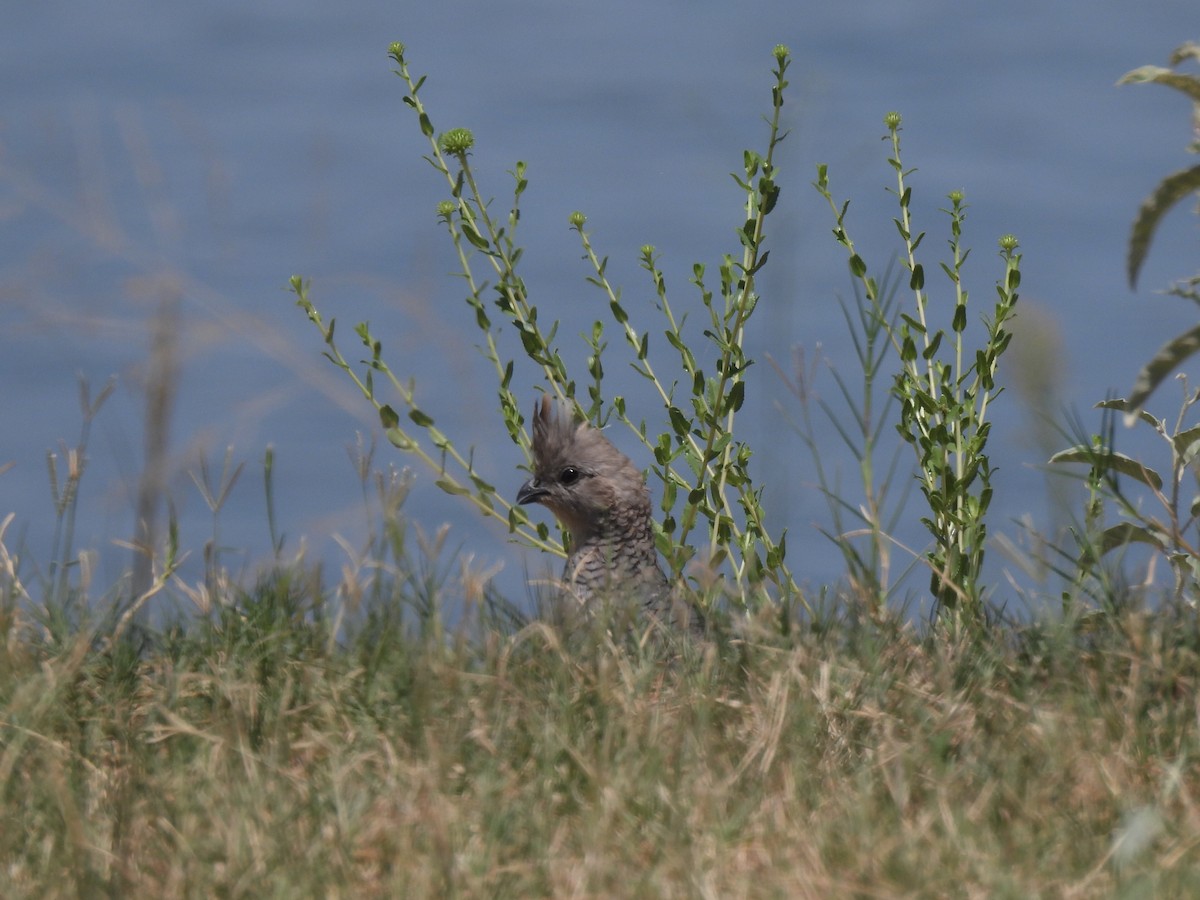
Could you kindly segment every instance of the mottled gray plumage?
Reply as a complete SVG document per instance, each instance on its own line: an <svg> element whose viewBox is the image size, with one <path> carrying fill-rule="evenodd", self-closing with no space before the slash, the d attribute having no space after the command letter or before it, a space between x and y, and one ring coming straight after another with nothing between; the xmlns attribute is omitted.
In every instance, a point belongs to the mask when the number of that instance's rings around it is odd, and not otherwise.
<svg viewBox="0 0 1200 900"><path fill-rule="evenodd" d="M570 417L556 411L549 396L543 396L533 416L534 475L521 487L516 500L522 504L538 502L550 509L570 536L570 550L563 577L564 585L586 606L597 600L615 602L634 601L648 618L695 630L699 621L686 602L675 597L659 566L652 525L650 496L640 470L599 431L586 422L574 423Z"/></svg>

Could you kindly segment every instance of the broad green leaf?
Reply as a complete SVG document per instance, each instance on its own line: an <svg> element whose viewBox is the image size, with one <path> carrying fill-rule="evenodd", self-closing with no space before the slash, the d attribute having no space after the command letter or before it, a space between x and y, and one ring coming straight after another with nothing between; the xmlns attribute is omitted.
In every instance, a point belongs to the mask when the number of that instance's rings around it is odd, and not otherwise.
<svg viewBox="0 0 1200 900"><path fill-rule="evenodd" d="M1164 345L1150 362L1144 366L1137 378L1127 402L1125 421L1127 425L1132 424L1133 417L1161 382L1186 359L1200 349L1200 324L1194 328L1178 336Z"/></svg>
<svg viewBox="0 0 1200 900"><path fill-rule="evenodd" d="M1144 410L1133 411L1128 400L1116 398L1112 398L1095 404L1094 408L1105 409L1113 409L1126 413L1126 426L1133 425L1132 417L1136 416L1156 429L1160 429L1161 421L1150 413Z"/></svg>
<svg viewBox="0 0 1200 900"><path fill-rule="evenodd" d="M1165 550L1166 546L1162 537L1150 529L1133 523L1125 522L1113 526L1107 529L1099 535L1100 555L1102 556L1115 549L1134 543L1140 543L1147 544L1161 550Z"/></svg>
<svg viewBox="0 0 1200 900"><path fill-rule="evenodd" d="M1177 457L1186 465L1190 465L1200 448L1200 424L1174 435L1172 442Z"/></svg>
<svg viewBox="0 0 1200 900"><path fill-rule="evenodd" d="M1170 57L1170 61L1171 65L1178 65L1190 59L1200 61L1200 44L1193 41L1187 41L1173 51Z"/></svg>
<svg viewBox="0 0 1200 900"><path fill-rule="evenodd" d="M1128 251L1127 272L1130 288L1135 288L1140 269L1148 252L1153 235L1161 218L1177 203L1200 188L1200 165L1174 173L1163 180L1143 203L1138 212L1131 230Z"/></svg>
<svg viewBox="0 0 1200 900"><path fill-rule="evenodd" d="M1150 65L1146 65L1129 72L1118 81L1117 85L1148 83L1158 83L1175 88L1191 98L1195 102L1200 103L1200 79L1195 76L1176 72L1171 69Z"/></svg>
<svg viewBox="0 0 1200 900"><path fill-rule="evenodd" d="M1067 463L1081 463L1089 465L1103 464L1109 469L1123 474L1160 491L1164 482L1159 474L1131 457L1115 452L1104 452L1088 446L1077 446L1054 454L1049 460L1050 464Z"/></svg>

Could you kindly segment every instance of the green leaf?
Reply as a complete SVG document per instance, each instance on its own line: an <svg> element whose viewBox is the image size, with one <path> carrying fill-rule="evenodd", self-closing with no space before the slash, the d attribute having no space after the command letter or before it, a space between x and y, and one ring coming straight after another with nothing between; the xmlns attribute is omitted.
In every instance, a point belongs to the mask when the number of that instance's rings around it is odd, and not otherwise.
<svg viewBox="0 0 1200 900"><path fill-rule="evenodd" d="M462 224L462 231L472 245L481 250L488 250L489 246L487 240L481 236L477 230L472 226L464 221Z"/></svg>
<svg viewBox="0 0 1200 900"><path fill-rule="evenodd" d="M1166 68L1150 65L1146 65L1127 73L1116 83L1119 85L1145 83L1157 83L1172 87L1187 95L1196 103L1200 103L1200 79L1192 75L1182 74Z"/></svg>
<svg viewBox="0 0 1200 900"><path fill-rule="evenodd" d="M385 404L379 407L379 414L382 427L386 430L396 427L399 423L399 416L390 405Z"/></svg>
<svg viewBox="0 0 1200 900"><path fill-rule="evenodd" d="M781 189L771 180L764 178L759 181L759 188L762 196L761 207L761 214L765 216L770 214L776 206Z"/></svg>
<svg viewBox="0 0 1200 900"><path fill-rule="evenodd" d="M1200 61L1200 44L1193 41L1188 41L1173 50L1169 59L1171 65L1176 66L1188 60Z"/></svg>
<svg viewBox="0 0 1200 900"><path fill-rule="evenodd" d="M517 527L530 523L523 507L517 506L511 506L508 512L508 523L510 533L516 531Z"/></svg>
<svg viewBox="0 0 1200 900"><path fill-rule="evenodd" d="M956 305L952 323L952 327L955 332L960 334L966 329L967 323L967 314L966 303Z"/></svg>
<svg viewBox="0 0 1200 900"><path fill-rule="evenodd" d="M453 495L470 495L470 489L447 478L439 478L434 482L438 487L447 493Z"/></svg>
<svg viewBox="0 0 1200 900"><path fill-rule="evenodd" d="M1107 529L1099 535L1099 549L1102 556L1115 549L1134 543L1142 543L1150 545L1162 551L1166 551L1166 545L1161 536L1148 528L1127 522L1115 525Z"/></svg>
<svg viewBox="0 0 1200 900"><path fill-rule="evenodd" d="M1107 452L1088 446L1077 446L1054 454L1049 460L1050 464L1065 463L1081 463L1093 466L1099 465L1105 468L1125 475L1160 491L1164 482L1159 474L1131 457L1115 452Z"/></svg>
<svg viewBox="0 0 1200 900"><path fill-rule="evenodd" d="M392 445L403 451L407 452L416 449L417 443L399 428L390 428L385 430L385 436Z"/></svg>
<svg viewBox="0 0 1200 900"><path fill-rule="evenodd" d="M739 231L739 239L743 246L752 249L755 247L755 236L757 224L755 219L747 219L742 227Z"/></svg>
<svg viewBox="0 0 1200 900"><path fill-rule="evenodd" d="M434 419L427 414L417 408L413 408L409 413L409 417L414 423L420 427L429 427L434 423Z"/></svg>
<svg viewBox="0 0 1200 900"><path fill-rule="evenodd" d="M496 494L496 487L474 472L468 472L469 476L472 482L481 493L481 498L486 500L486 496L482 495Z"/></svg>
<svg viewBox="0 0 1200 900"><path fill-rule="evenodd" d="M1112 398L1095 404L1093 408L1104 409L1114 409L1128 414L1126 425L1133 425L1132 419L1134 415L1157 430L1162 426L1161 420L1144 410L1131 411L1128 401L1118 398Z"/></svg>
<svg viewBox="0 0 1200 900"><path fill-rule="evenodd" d="M1131 230L1128 250L1127 271L1130 287L1135 288L1139 273L1159 221L1175 204L1200 188L1200 165L1174 173L1163 180L1143 203L1138 212Z"/></svg>
<svg viewBox="0 0 1200 900"><path fill-rule="evenodd" d="M745 382L741 381L737 381L732 385L727 402L726 408L735 412L740 410L744 402Z"/></svg>
<svg viewBox="0 0 1200 900"><path fill-rule="evenodd" d="M922 357L926 360L930 360L936 355L943 337L943 333L940 329L934 336L929 345L922 351Z"/></svg>
<svg viewBox="0 0 1200 900"><path fill-rule="evenodd" d="M1186 359L1200 349L1200 324L1194 328L1178 336L1162 347L1151 361L1143 367L1136 380L1127 402L1125 421L1127 425L1132 424L1133 417L1161 382Z"/></svg>
<svg viewBox="0 0 1200 900"><path fill-rule="evenodd" d="M674 406L670 406L668 411L672 426L676 434L681 437L688 433L690 424L687 418L681 410Z"/></svg>
<svg viewBox="0 0 1200 900"><path fill-rule="evenodd" d="M1176 455L1184 465L1190 465L1200 448L1200 424L1178 433L1171 439Z"/></svg>

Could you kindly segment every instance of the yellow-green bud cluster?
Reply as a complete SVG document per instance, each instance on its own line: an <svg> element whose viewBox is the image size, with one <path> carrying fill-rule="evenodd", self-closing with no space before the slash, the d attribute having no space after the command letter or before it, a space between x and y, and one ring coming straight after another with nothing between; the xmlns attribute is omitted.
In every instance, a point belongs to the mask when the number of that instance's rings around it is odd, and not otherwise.
<svg viewBox="0 0 1200 900"><path fill-rule="evenodd" d="M439 146L443 153L455 155L462 155L471 149L474 143L473 133L467 128L454 128L442 134L439 139Z"/></svg>

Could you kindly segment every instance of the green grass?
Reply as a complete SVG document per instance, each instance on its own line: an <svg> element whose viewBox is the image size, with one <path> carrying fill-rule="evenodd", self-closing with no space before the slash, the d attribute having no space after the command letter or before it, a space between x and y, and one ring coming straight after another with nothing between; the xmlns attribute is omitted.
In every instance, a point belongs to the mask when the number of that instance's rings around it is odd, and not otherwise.
<svg viewBox="0 0 1200 900"><path fill-rule="evenodd" d="M400 597L385 598L342 640L332 640L312 573L283 572L213 616L156 635L140 653L91 631L49 642L10 610L0 662L0 779L5 827L0 830L0 894L6 897L587 896L601 897L1194 896L1200 888L1200 781L1196 760L1200 638L1194 617L1130 614L1089 633L1064 625L997 631L991 644L947 642L888 619L865 625L849 616L781 638L773 624L749 622L681 653L589 635L568 639L540 621L506 634L487 629L433 639L401 614Z"/></svg>

